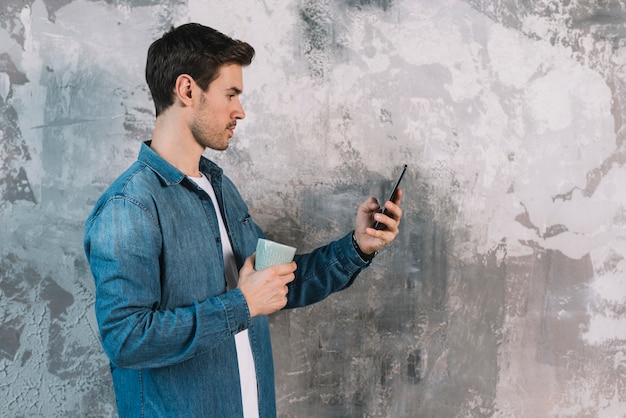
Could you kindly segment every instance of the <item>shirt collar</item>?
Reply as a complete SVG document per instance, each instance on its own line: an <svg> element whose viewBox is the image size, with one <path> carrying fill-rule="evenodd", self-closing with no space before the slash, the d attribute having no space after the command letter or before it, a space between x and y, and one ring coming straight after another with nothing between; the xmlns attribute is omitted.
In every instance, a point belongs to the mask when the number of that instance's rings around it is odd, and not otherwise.
<svg viewBox="0 0 626 418"><path fill-rule="evenodd" d="M139 154L138 160L151 168L161 179L164 184L168 186L179 184L185 179L186 175L168 162L155 152L150 146L151 141L147 141L142 144ZM202 173L209 178L221 177L223 170L213 162L202 156L201 157L199 168Z"/></svg>

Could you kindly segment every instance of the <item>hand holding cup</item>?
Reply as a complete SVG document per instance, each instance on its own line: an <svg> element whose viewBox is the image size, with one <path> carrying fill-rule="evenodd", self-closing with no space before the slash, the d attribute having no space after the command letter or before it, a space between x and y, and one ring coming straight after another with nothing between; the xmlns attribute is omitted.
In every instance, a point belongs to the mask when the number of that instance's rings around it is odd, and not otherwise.
<svg viewBox="0 0 626 418"><path fill-rule="evenodd" d="M295 277L296 263L292 261L295 254L296 248L259 238L257 245L257 253L247 258L240 272L238 287L242 292L247 302L251 316L268 315L283 308L287 302L288 285Z"/></svg>

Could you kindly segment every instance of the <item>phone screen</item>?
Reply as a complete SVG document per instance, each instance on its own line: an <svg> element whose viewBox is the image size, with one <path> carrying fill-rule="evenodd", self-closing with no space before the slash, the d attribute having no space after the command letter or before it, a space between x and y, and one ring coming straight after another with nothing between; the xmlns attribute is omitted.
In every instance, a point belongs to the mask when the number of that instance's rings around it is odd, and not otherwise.
<svg viewBox="0 0 626 418"><path fill-rule="evenodd" d="M407 164L404 164L401 172L397 179L390 195L388 199L386 200L393 201L394 201L396 196L397 191L399 187L401 181L407 169ZM373 228L381 230L385 228L385 225L378 223L380 222L375 222ZM384 204L386 202L383 202L383 206L381 213L385 214L386 210Z"/></svg>

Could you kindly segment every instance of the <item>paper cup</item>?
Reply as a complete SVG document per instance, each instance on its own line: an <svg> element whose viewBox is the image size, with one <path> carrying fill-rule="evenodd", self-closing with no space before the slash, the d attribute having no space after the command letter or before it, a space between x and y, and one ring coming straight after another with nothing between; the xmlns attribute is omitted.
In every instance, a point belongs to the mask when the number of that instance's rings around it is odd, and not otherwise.
<svg viewBox="0 0 626 418"><path fill-rule="evenodd" d="M256 251L255 270L258 271L270 266L282 264L287 264L291 262L295 256L296 248L265 239L259 238L257 244Z"/></svg>

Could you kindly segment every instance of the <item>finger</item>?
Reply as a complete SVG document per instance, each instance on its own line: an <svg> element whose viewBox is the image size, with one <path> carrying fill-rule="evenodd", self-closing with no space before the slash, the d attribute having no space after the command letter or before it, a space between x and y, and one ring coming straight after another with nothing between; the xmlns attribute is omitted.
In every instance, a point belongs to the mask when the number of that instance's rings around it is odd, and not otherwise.
<svg viewBox="0 0 626 418"><path fill-rule="evenodd" d="M286 287L287 286L295 279L295 274L293 273L290 274L278 276L276 278L280 283Z"/></svg>
<svg viewBox="0 0 626 418"><path fill-rule="evenodd" d="M380 210L381 207L380 204L376 198L373 197L368 200L368 207L369 211L374 212Z"/></svg>
<svg viewBox="0 0 626 418"><path fill-rule="evenodd" d="M359 206L359 210L363 212L369 213L378 211L380 208L380 206L378 201L375 197L371 197L366 200Z"/></svg>
<svg viewBox="0 0 626 418"><path fill-rule="evenodd" d="M372 228L373 230L379 233L369 235L375 235L376 237L384 240L384 232L390 232L396 235L398 230L400 219L402 214L402 210L397 206L390 202L387 202L386 207L386 213L377 213L374 215L374 219L385 227L377 229Z"/></svg>
<svg viewBox="0 0 626 418"><path fill-rule="evenodd" d="M399 205L402 199L403 193L402 189L400 188L396 191L395 198L393 202L394 203L397 205Z"/></svg>
<svg viewBox="0 0 626 418"><path fill-rule="evenodd" d="M286 264L282 264L268 267L268 269L271 269L274 275L282 277L282 276L286 276L293 275L297 267L296 263L292 261L292 262Z"/></svg>
<svg viewBox="0 0 626 418"><path fill-rule="evenodd" d="M386 210L385 213L387 216L399 222L402 217L403 213L403 211L401 207L396 204L389 201L390 202L386 202L385 207Z"/></svg>
<svg viewBox="0 0 626 418"><path fill-rule="evenodd" d="M375 218L380 225L384 225L378 229L368 228L368 235L370 235L380 239L386 242L389 242L388 235L390 233L395 236L398 231L398 227L399 223L394 219L386 215L377 214Z"/></svg>

